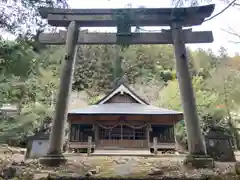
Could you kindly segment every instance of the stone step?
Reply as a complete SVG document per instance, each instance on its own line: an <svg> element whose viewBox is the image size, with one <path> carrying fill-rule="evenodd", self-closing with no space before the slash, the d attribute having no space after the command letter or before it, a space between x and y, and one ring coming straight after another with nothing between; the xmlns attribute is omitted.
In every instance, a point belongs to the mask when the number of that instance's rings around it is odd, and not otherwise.
<svg viewBox="0 0 240 180"><path fill-rule="evenodd" d="M99 149L95 149L94 153L90 154L93 156L153 156L155 155L151 153L149 149L141 150L138 149L138 150L129 149L121 150L120 149L116 150L108 150L104 149L104 150Z"/></svg>
<svg viewBox="0 0 240 180"><path fill-rule="evenodd" d="M102 146L98 146L94 149L99 150L123 150L134 151L145 150L149 150L151 149L141 148L129 148L118 146L104 146L100 147Z"/></svg>

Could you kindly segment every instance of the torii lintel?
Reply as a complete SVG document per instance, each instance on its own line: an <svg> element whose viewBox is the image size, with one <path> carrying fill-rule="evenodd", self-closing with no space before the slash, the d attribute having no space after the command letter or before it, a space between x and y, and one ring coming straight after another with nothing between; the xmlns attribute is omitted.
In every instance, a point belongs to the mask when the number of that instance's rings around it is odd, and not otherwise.
<svg viewBox="0 0 240 180"><path fill-rule="evenodd" d="M129 19L129 23L133 26L171 26L172 22L177 22L183 27L198 25L202 24L205 18L209 17L212 13L216 5L212 4L210 5L193 7L183 8L139 8L117 9L70 9L50 8L40 7L39 11L42 18L48 19L48 23L53 26L62 26L67 27L71 21L75 21L82 27L113 27L117 26L117 18L119 14L127 15Z"/></svg>

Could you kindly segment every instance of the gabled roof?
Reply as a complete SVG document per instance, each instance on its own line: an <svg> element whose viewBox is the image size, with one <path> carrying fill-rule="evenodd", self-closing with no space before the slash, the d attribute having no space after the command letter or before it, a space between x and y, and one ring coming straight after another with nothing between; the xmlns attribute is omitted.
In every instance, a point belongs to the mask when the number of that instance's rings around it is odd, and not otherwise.
<svg viewBox="0 0 240 180"><path fill-rule="evenodd" d="M133 90L125 84L123 83L122 83L107 95L95 104L104 104L111 98L115 95L119 93L125 93L129 95L139 103L142 104L148 105L150 104L134 92L134 90Z"/></svg>
<svg viewBox="0 0 240 180"><path fill-rule="evenodd" d="M150 105L134 103L115 103L111 104L105 103L107 104L102 104L92 105L86 108L84 108L72 110L69 113L69 115L75 115L73 114L84 115L131 115L183 115L183 113L181 112L176 111L162 108L160 108ZM181 116L180 121L182 118Z"/></svg>

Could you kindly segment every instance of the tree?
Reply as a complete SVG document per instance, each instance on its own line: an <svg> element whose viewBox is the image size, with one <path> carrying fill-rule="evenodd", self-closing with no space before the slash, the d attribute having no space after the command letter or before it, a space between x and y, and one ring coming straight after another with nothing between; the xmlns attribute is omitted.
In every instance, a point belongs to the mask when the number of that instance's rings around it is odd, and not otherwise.
<svg viewBox="0 0 240 180"><path fill-rule="evenodd" d="M192 54L192 58L193 64L195 70L198 75L204 77L202 78L207 78L210 74L212 69L216 66L217 60L213 53L212 54L211 50L206 51L202 49L199 49L191 53Z"/></svg>
<svg viewBox="0 0 240 180"><path fill-rule="evenodd" d="M0 64L0 106L4 103L17 105L19 110L19 115L18 115L11 119L11 122L4 119L0 119L0 129L2 129L1 134L2 139L0 141L11 137L24 137L29 134L33 133L34 129L38 128L43 122L44 118L51 116L52 112L51 113L52 108L50 108L53 103L51 98L52 92L56 91L58 86L61 55L59 57L59 49L51 46L40 53L35 53L30 45L24 41L2 41L0 43L0 47L1 51L0 56L1 61ZM5 128L8 124L9 128Z"/></svg>
<svg viewBox="0 0 240 180"><path fill-rule="evenodd" d="M229 60L228 64L230 68L231 66L231 68L236 70L239 71L240 71L240 56L238 55L237 55L233 57Z"/></svg>
<svg viewBox="0 0 240 180"><path fill-rule="evenodd" d="M153 79L149 79L145 77L139 77L134 84L131 84L132 87L136 90L138 94L147 100L150 104L157 105L158 103L159 98L159 94L164 87L165 84L163 80L159 80L154 78Z"/></svg>
<svg viewBox="0 0 240 180"><path fill-rule="evenodd" d="M116 58L115 55L115 51L114 46L98 45L94 45L96 46L83 46L79 47L77 53L76 57L77 57L76 61L74 78L73 89L80 90L87 89L91 89L96 92L98 92L110 89L114 79L113 76L113 68L112 64L113 62L112 60Z"/></svg>
<svg viewBox="0 0 240 180"><path fill-rule="evenodd" d="M20 42L4 41L0 41L0 73L5 75L6 76L13 76L11 75L18 76L24 78L28 76L32 73L37 71L36 70L37 66L36 65L35 53L33 51L31 47L30 47L25 43Z"/></svg>
<svg viewBox="0 0 240 180"><path fill-rule="evenodd" d="M5 0L1 2L0 27L2 31L9 32L15 34L35 34L37 29L41 29L46 26L46 22L41 19L39 15L38 9L40 6L53 7L67 7L67 0L25 0L17 1Z"/></svg>
<svg viewBox="0 0 240 180"><path fill-rule="evenodd" d="M82 46L78 48L76 66L74 78L73 88L80 90L87 89L91 89L96 92L112 89L112 87L117 77L118 78L125 77L128 79L126 81L132 84L136 83L137 79L141 77L144 77L151 80L152 79L160 80L164 79L167 81L173 79L176 73L173 70L175 65L174 58L171 46L131 46L128 48L122 49L118 46L101 46L97 45L95 46Z"/></svg>
<svg viewBox="0 0 240 180"><path fill-rule="evenodd" d="M236 70L232 69L224 63L216 70L216 71L212 73L211 77L207 81L207 86L211 92L212 91L218 92L219 97L218 102L222 109L226 118L228 127L233 134L234 141L235 143L235 147L240 148L240 145L238 132L236 128L236 123L232 117L231 112L237 111L240 101L239 95L240 91L239 89L240 87L239 85L240 81L240 72Z"/></svg>
<svg viewBox="0 0 240 180"><path fill-rule="evenodd" d="M222 112L218 111L217 106L219 102L218 101L218 94L213 92L216 92L214 91L210 91L204 88L205 86L205 80L201 77L195 76L192 80L196 100L197 110L200 120L201 130L204 135L207 128L208 127L210 123L211 124L213 119L217 119L218 117L219 122L223 117ZM168 108L166 109L171 109L176 110L182 112L183 110L181 101L179 88L177 80L172 80L174 81L169 81L167 86L166 86L159 92L158 105L158 106ZM184 137L186 136L185 127L180 123L178 123L176 127L176 132L181 140L181 141L185 142L186 138Z"/></svg>

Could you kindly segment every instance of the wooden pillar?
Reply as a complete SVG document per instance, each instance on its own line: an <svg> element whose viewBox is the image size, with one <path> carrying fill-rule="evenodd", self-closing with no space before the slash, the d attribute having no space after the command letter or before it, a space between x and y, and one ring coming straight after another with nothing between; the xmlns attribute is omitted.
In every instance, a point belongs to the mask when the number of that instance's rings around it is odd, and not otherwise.
<svg viewBox="0 0 240 180"><path fill-rule="evenodd" d="M171 129L171 140L170 138L171 141L174 140L175 136L175 126L173 125Z"/></svg>
<svg viewBox="0 0 240 180"><path fill-rule="evenodd" d="M175 150L178 151L178 144L176 138L176 132L175 131L176 125L174 125L173 128L173 138L175 146Z"/></svg>
<svg viewBox="0 0 240 180"><path fill-rule="evenodd" d="M91 154L92 144L92 137L90 136L88 136L88 149L87 152L89 156Z"/></svg>
<svg viewBox="0 0 240 180"><path fill-rule="evenodd" d="M184 119L186 126L188 141L188 145L189 153L193 155L205 155L206 153L200 128L200 125L197 113L196 104L192 85L190 73L188 67L188 61L186 51L185 43L183 39L182 27L177 24L173 24L171 28L172 28L172 35L174 47L175 48L176 64L177 77L179 84L180 91L184 114Z"/></svg>
<svg viewBox="0 0 240 180"><path fill-rule="evenodd" d="M94 136L96 146L99 140L99 126L96 124L94 124Z"/></svg>
<svg viewBox="0 0 240 180"><path fill-rule="evenodd" d="M148 125L146 128L146 138L148 147L150 147L150 129L151 127L150 126L152 125Z"/></svg>
<svg viewBox="0 0 240 180"><path fill-rule="evenodd" d="M154 154L157 154L157 137L154 137L153 140L153 144Z"/></svg>
<svg viewBox="0 0 240 180"><path fill-rule="evenodd" d="M123 138L123 125L121 123L121 141Z"/></svg>
<svg viewBox="0 0 240 180"><path fill-rule="evenodd" d="M133 127L133 140L135 140L135 129Z"/></svg>
<svg viewBox="0 0 240 180"><path fill-rule="evenodd" d="M79 27L75 21L73 21L69 24L68 28L66 42L66 50L65 59L61 74L59 92L57 97L57 101L55 110L55 114L52 125L50 137L50 142L48 152L48 156L60 157L62 150L63 145L64 127L65 123L67 120L69 97L72 86L72 78L74 69L75 59L74 55L78 38Z"/></svg>
<svg viewBox="0 0 240 180"><path fill-rule="evenodd" d="M80 124L77 124L77 129L76 138L77 142L80 142L81 137L80 134Z"/></svg>
<svg viewBox="0 0 240 180"><path fill-rule="evenodd" d="M70 130L68 135L68 139L70 143L73 139L73 130L71 122L69 125L69 130Z"/></svg>
<svg viewBox="0 0 240 180"><path fill-rule="evenodd" d="M70 131L71 139L69 140L74 141L75 139L75 129L71 123L71 133Z"/></svg>

